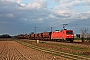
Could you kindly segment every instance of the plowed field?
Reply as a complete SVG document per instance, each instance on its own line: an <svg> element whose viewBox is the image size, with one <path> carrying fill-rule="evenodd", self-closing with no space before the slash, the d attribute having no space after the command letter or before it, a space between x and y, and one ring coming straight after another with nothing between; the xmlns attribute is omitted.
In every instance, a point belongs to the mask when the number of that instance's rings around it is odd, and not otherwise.
<svg viewBox="0 0 90 60"><path fill-rule="evenodd" d="M22 45L14 41L0 41L0 60L68 60L68 59L58 56L57 56L47 53L35 50L28 47Z"/></svg>

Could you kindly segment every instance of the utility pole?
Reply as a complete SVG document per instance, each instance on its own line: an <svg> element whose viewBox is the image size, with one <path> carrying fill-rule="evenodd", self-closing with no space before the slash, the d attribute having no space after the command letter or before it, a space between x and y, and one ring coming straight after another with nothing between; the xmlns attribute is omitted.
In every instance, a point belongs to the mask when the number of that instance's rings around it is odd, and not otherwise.
<svg viewBox="0 0 90 60"><path fill-rule="evenodd" d="M52 33L52 28L53 28L55 27L51 27L51 31Z"/></svg>
<svg viewBox="0 0 90 60"><path fill-rule="evenodd" d="M52 31L52 26L51 28L51 33Z"/></svg>
<svg viewBox="0 0 90 60"><path fill-rule="evenodd" d="M34 34L36 34L36 27L34 27ZM33 39L36 39L36 36L34 35L35 38Z"/></svg>
<svg viewBox="0 0 90 60"><path fill-rule="evenodd" d="M36 34L36 27L34 27L34 34Z"/></svg>

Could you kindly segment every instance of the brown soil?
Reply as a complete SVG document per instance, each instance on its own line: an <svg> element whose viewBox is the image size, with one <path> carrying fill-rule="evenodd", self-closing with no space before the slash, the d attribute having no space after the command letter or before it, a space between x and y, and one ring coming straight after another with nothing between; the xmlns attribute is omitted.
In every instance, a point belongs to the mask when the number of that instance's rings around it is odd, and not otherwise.
<svg viewBox="0 0 90 60"><path fill-rule="evenodd" d="M58 56L53 55L48 53L46 53L32 49L28 47L22 45L14 41L0 41L0 60L68 60L68 59Z"/></svg>

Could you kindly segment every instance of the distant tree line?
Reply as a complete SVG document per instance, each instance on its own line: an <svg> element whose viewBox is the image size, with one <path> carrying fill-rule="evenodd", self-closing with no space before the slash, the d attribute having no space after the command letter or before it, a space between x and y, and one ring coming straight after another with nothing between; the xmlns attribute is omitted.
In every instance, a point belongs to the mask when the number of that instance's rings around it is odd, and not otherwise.
<svg viewBox="0 0 90 60"><path fill-rule="evenodd" d="M4 35L0 35L0 38L10 38L12 37L8 34L2 34Z"/></svg>

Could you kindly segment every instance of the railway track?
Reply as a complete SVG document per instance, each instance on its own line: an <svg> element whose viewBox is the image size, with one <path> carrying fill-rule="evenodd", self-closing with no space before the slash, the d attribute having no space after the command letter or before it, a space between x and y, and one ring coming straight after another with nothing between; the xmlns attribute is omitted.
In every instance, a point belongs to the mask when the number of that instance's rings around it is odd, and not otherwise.
<svg viewBox="0 0 90 60"><path fill-rule="evenodd" d="M89 58L82 56L71 54L63 52L50 49L42 48L44 47L39 47L35 45L30 44L25 42L17 41L20 43L24 45L33 49L34 49L48 53L60 56L66 58L68 58L70 60L90 60L90 58Z"/></svg>
<svg viewBox="0 0 90 60"><path fill-rule="evenodd" d="M4 46L1 52L0 53L0 60L31 60L29 59L20 52L15 46L11 43L6 42L4 45Z"/></svg>

